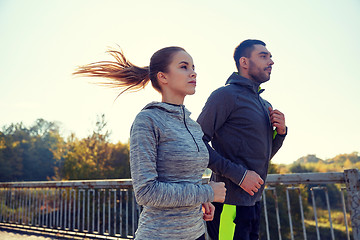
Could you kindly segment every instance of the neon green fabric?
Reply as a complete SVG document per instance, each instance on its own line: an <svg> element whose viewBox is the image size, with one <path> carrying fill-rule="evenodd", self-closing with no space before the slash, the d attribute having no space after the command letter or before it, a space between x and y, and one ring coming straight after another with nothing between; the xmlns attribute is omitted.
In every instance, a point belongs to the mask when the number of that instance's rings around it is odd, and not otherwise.
<svg viewBox="0 0 360 240"><path fill-rule="evenodd" d="M236 206L234 205L223 204L223 210L220 217L219 236L219 240L229 240L233 239L234 232L235 230L235 225L233 221L235 220L236 214Z"/></svg>
<svg viewBox="0 0 360 240"><path fill-rule="evenodd" d="M277 131L275 130L274 129L273 138L274 140L276 136L277 135Z"/></svg>

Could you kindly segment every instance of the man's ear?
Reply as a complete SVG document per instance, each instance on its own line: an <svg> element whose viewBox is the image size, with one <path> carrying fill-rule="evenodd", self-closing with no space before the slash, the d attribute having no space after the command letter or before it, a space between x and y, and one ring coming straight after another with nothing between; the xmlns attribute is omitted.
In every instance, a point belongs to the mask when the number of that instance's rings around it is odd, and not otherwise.
<svg viewBox="0 0 360 240"><path fill-rule="evenodd" d="M239 60L239 67L242 68L247 69L249 66L249 59L245 57L241 57Z"/></svg>
<svg viewBox="0 0 360 240"><path fill-rule="evenodd" d="M167 84L167 78L166 74L162 72L158 72L157 74L157 78L159 82L159 83L163 84Z"/></svg>

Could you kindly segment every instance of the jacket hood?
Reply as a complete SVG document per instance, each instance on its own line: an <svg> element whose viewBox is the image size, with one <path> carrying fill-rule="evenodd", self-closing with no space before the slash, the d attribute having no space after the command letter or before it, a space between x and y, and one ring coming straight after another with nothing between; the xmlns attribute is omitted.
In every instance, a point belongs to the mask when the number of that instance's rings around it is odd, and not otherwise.
<svg viewBox="0 0 360 240"><path fill-rule="evenodd" d="M257 83L247 78L241 76L237 73L235 72L227 79L226 84L236 84L244 86L251 89L252 90L257 93L261 93L265 90L260 88L260 84Z"/></svg>
<svg viewBox="0 0 360 240"><path fill-rule="evenodd" d="M185 116L188 117L192 114L191 113L184 105L179 105L162 102L158 102L154 101L146 105L143 109L143 110L148 109L152 109L156 108L170 113L176 115L183 116L183 112L185 112Z"/></svg>

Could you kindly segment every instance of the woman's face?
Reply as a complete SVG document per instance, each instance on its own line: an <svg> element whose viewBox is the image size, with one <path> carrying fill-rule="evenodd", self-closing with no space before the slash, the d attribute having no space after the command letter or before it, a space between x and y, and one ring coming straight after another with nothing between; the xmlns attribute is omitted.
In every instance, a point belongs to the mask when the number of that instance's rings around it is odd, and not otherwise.
<svg viewBox="0 0 360 240"><path fill-rule="evenodd" d="M191 95L195 93L196 82L196 78L197 74L194 70L194 66L192 58L187 52L183 51L179 51L174 54L172 61L168 67L167 73L164 73L167 81L166 87L168 92L175 97L179 97L183 98L187 95Z"/></svg>

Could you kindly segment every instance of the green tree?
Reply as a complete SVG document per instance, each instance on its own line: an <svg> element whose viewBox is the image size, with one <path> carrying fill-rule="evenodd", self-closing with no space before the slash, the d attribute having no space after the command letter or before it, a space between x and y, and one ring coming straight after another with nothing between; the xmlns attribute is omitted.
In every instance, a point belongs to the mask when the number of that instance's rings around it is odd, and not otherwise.
<svg viewBox="0 0 360 240"><path fill-rule="evenodd" d="M107 163L106 170L107 168L107 174L108 178L130 178L130 174L129 155L129 143L125 143L125 144L118 142L117 144L113 144L112 147L112 152L111 157Z"/></svg>
<svg viewBox="0 0 360 240"><path fill-rule="evenodd" d="M291 165L289 169L291 171L289 172L296 173L304 173L313 172L313 168L310 168L298 163L294 163L296 164Z"/></svg>
<svg viewBox="0 0 360 240"><path fill-rule="evenodd" d="M107 123L103 114L96 119L95 129L91 135L86 138L80 140L76 138L74 134L69 137L65 147L63 158L59 167L56 171L58 178L68 180L91 179L122 178L127 178L130 176L129 172L129 148L128 144L123 144L119 143L115 144L109 142L110 132L106 128Z"/></svg>
<svg viewBox="0 0 360 240"><path fill-rule="evenodd" d="M6 140L7 139L5 134L2 132L0 132L0 181L4 181L7 179L12 179L12 170L11 161L8 161L8 158L5 156L9 155L8 144Z"/></svg>
<svg viewBox="0 0 360 240"><path fill-rule="evenodd" d="M12 181L35 180L45 180L54 175L54 168L56 160L53 155L52 152L57 143L62 140L59 133L59 126L55 123L46 121L42 119L38 119L33 126L29 128L25 127L22 123L12 124L8 127L4 127L0 139L1 144L0 153L0 168L1 170L0 181Z"/></svg>

